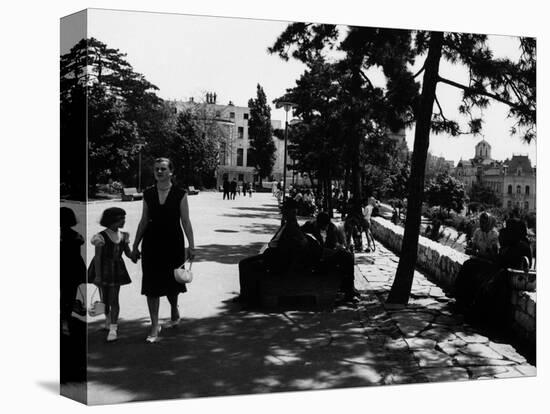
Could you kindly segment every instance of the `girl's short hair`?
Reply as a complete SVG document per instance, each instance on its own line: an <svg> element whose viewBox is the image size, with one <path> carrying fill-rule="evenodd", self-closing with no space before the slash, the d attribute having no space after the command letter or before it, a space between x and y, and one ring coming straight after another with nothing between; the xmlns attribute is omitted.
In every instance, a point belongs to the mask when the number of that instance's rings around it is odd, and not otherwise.
<svg viewBox="0 0 550 414"><path fill-rule="evenodd" d="M69 228L74 226L77 224L77 220L75 214L73 210L67 207L61 207L60 210L60 227L65 228Z"/></svg>
<svg viewBox="0 0 550 414"><path fill-rule="evenodd" d="M109 227L116 222L127 215L124 209L116 207L106 208L103 213L100 221L100 225L104 227Z"/></svg>
<svg viewBox="0 0 550 414"><path fill-rule="evenodd" d="M154 161L154 163L158 163L165 162L168 164L168 169L169 167L170 171L174 171L174 167L172 162L171 159L170 159L166 157L157 157Z"/></svg>

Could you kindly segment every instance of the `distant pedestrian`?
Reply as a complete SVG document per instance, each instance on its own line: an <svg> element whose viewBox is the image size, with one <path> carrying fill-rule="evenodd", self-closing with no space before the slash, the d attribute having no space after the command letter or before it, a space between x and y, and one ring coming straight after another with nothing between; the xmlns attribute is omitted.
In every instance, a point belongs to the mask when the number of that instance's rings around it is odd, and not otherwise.
<svg viewBox="0 0 550 414"><path fill-rule="evenodd" d="M247 188L250 199L252 196L252 183L248 182L247 184Z"/></svg>
<svg viewBox="0 0 550 414"><path fill-rule="evenodd" d="M227 178L226 177L223 181L223 187L222 185L223 191L223 200L228 199L230 199L230 184Z"/></svg>
<svg viewBox="0 0 550 414"><path fill-rule="evenodd" d="M366 206L362 208L363 218L363 230L365 233L367 242L367 246L365 250L367 253L376 250L374 238L372 234L371 227L371 217L373 216L376 205L376 201L373 197L369 197Z"/></svg>
<svg viewBox="0 0 550 414"><path fill-rule="evenodd" d="M107 342L115 341L117 337L118 319L120 310L119 299L120 286L131 284L131 280L122 257L123 252L128 258L132 258L129 243L129 233L120 231L124 227L126 214L123 209L116 207L105 209L99 222L105 229L92 237L91 242L95 247L95 255L90 266L89 274L90 282L94 283L100 290L101 296L105 305L105 327L108 331Z"/></svg>
<svg viewBox="0 0 550 414"><path fill-rule="evenodd" d="M235 200L237 189L237 183L236 179L233 179L230 185L231 197L231 199Z"/></svg>

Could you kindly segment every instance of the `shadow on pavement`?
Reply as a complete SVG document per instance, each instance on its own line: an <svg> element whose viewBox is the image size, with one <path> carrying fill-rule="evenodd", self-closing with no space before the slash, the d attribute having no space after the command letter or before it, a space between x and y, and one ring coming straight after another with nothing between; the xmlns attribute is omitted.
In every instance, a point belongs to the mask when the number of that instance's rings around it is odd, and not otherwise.
<svg viewBox="0 0 550 414"><path fill-rule="evenodd" d="M279 214L280 212L279 208L276 206L267 206L267 208L264 204L264 207L234 207L231 209L235 210L250 211L254 211L270 213Z"/></svg>
<svg viewBox="0 0 550 414"><path fill-rule="evenodd" d="M277 214L268 213L262 212L258 212L260 213L247 213L225 214L221 215L224 217L236 218L255 219L279 219L281 215Z"/></svg>
<svg viewBox="0 0 550 414"><path fill-rule="evenodd" d="M338 388L416 382L461 380L497 374L507 367L489 366L494 361L479 347L469 347L457 352L461 359L461 367L448 365L451 359L437 348L425 350L410 349L396 325L380 305L363 298L363 303L357 307L340 306L331 312L248 312L229 302L223 303L219 316L198 319L183 319L179 328L163 330L160 341L154 345L145 343L148 319L122 321L119 325L119 341L107 344L99 323L92 324L89 331L89 398L91 404L158 399L185 398ZM410 329L420 329L433 315L428 311L424 314L404 312L402 318ZM430 334L434 343L450 341L454 334L449 330L439 328ZM358 320L358 313L369 312L366 320Z"/></svg>
<svg viewBox="0 0 550 414"><path fill-rule="evenodd" d="M245 232L256 234L265 234L270 236L270 237L274 236L277 231L281 226L278 224L269 224L257 223L253 223L242 227Z"/></svg>
<svg viewBox="0 0 550 414"><path fill-rule="evenodd" d="M257 242L246 245L236 245L212 244L199 246L195 249L196 255L195 262L215 262L225 264L236 264L241 260L247 257L258 254L259 250L265 244L261 242Z"/></svg>
<svg viewBox="0 0 550 414"><path fill-rule="evenodd" d="M372 385L376 382L371 381L346 360L365 356L365 338L358 336L328 347L331 338L307 317L294 317L295 322L290 321L280 313L262 314L235 312L215 317L196 320L184 320L180 328L163 331L161 342L154 344L145 343L146 328L145 321L122 322L119 326L120 338L117 342L108 344L104 340L105 333L92 328L89 337L89 398L91 405L119 401L122 394L125 401L216 396L327 388L327 383L332 388ZM370 355L370 366L387 363L382 355ZM304 326L300 329L295 325L303 322ZM337 352L340 358L334 358L332 352Z"/></svg>

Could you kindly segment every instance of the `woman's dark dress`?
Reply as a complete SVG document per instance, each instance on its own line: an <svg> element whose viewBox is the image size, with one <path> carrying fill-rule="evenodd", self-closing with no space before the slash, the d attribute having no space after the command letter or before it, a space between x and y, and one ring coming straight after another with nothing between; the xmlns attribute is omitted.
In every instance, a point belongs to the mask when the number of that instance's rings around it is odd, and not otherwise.
<svg viewBox="0 0 550 414"><path fill-rule="evenodd" d="M144 191L144 200L147 204L149 220L143 237L142 248L142 267L143 273L141 293L146 296L157 297L177 294L187 290L185 285L177 282L174 277L174 269L182 265L185 260L185 241L180 219L180 203L187 192L173 186L169 192L164 204L160 205L157 188L153 186Z"/></svg>

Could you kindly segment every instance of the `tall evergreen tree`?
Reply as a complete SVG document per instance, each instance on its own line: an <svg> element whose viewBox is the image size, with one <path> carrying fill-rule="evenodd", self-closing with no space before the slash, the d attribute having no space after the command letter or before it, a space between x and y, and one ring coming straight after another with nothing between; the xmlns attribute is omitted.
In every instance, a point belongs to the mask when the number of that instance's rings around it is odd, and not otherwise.
<svg viewBox="0 0 550 414"><path fill-rule="evenodd" d="M275 161L275 155L276 147L272 137L273 133L271 123L271 110L267 102L265 92L259 83L257 86L257 95L255 99L250 99L248 105L250 112L250 116L248 122L248 129L250 150L249 154L252 158L252 162L257 172L260 179L260 187L263 178L271 175Z"/></svg>

